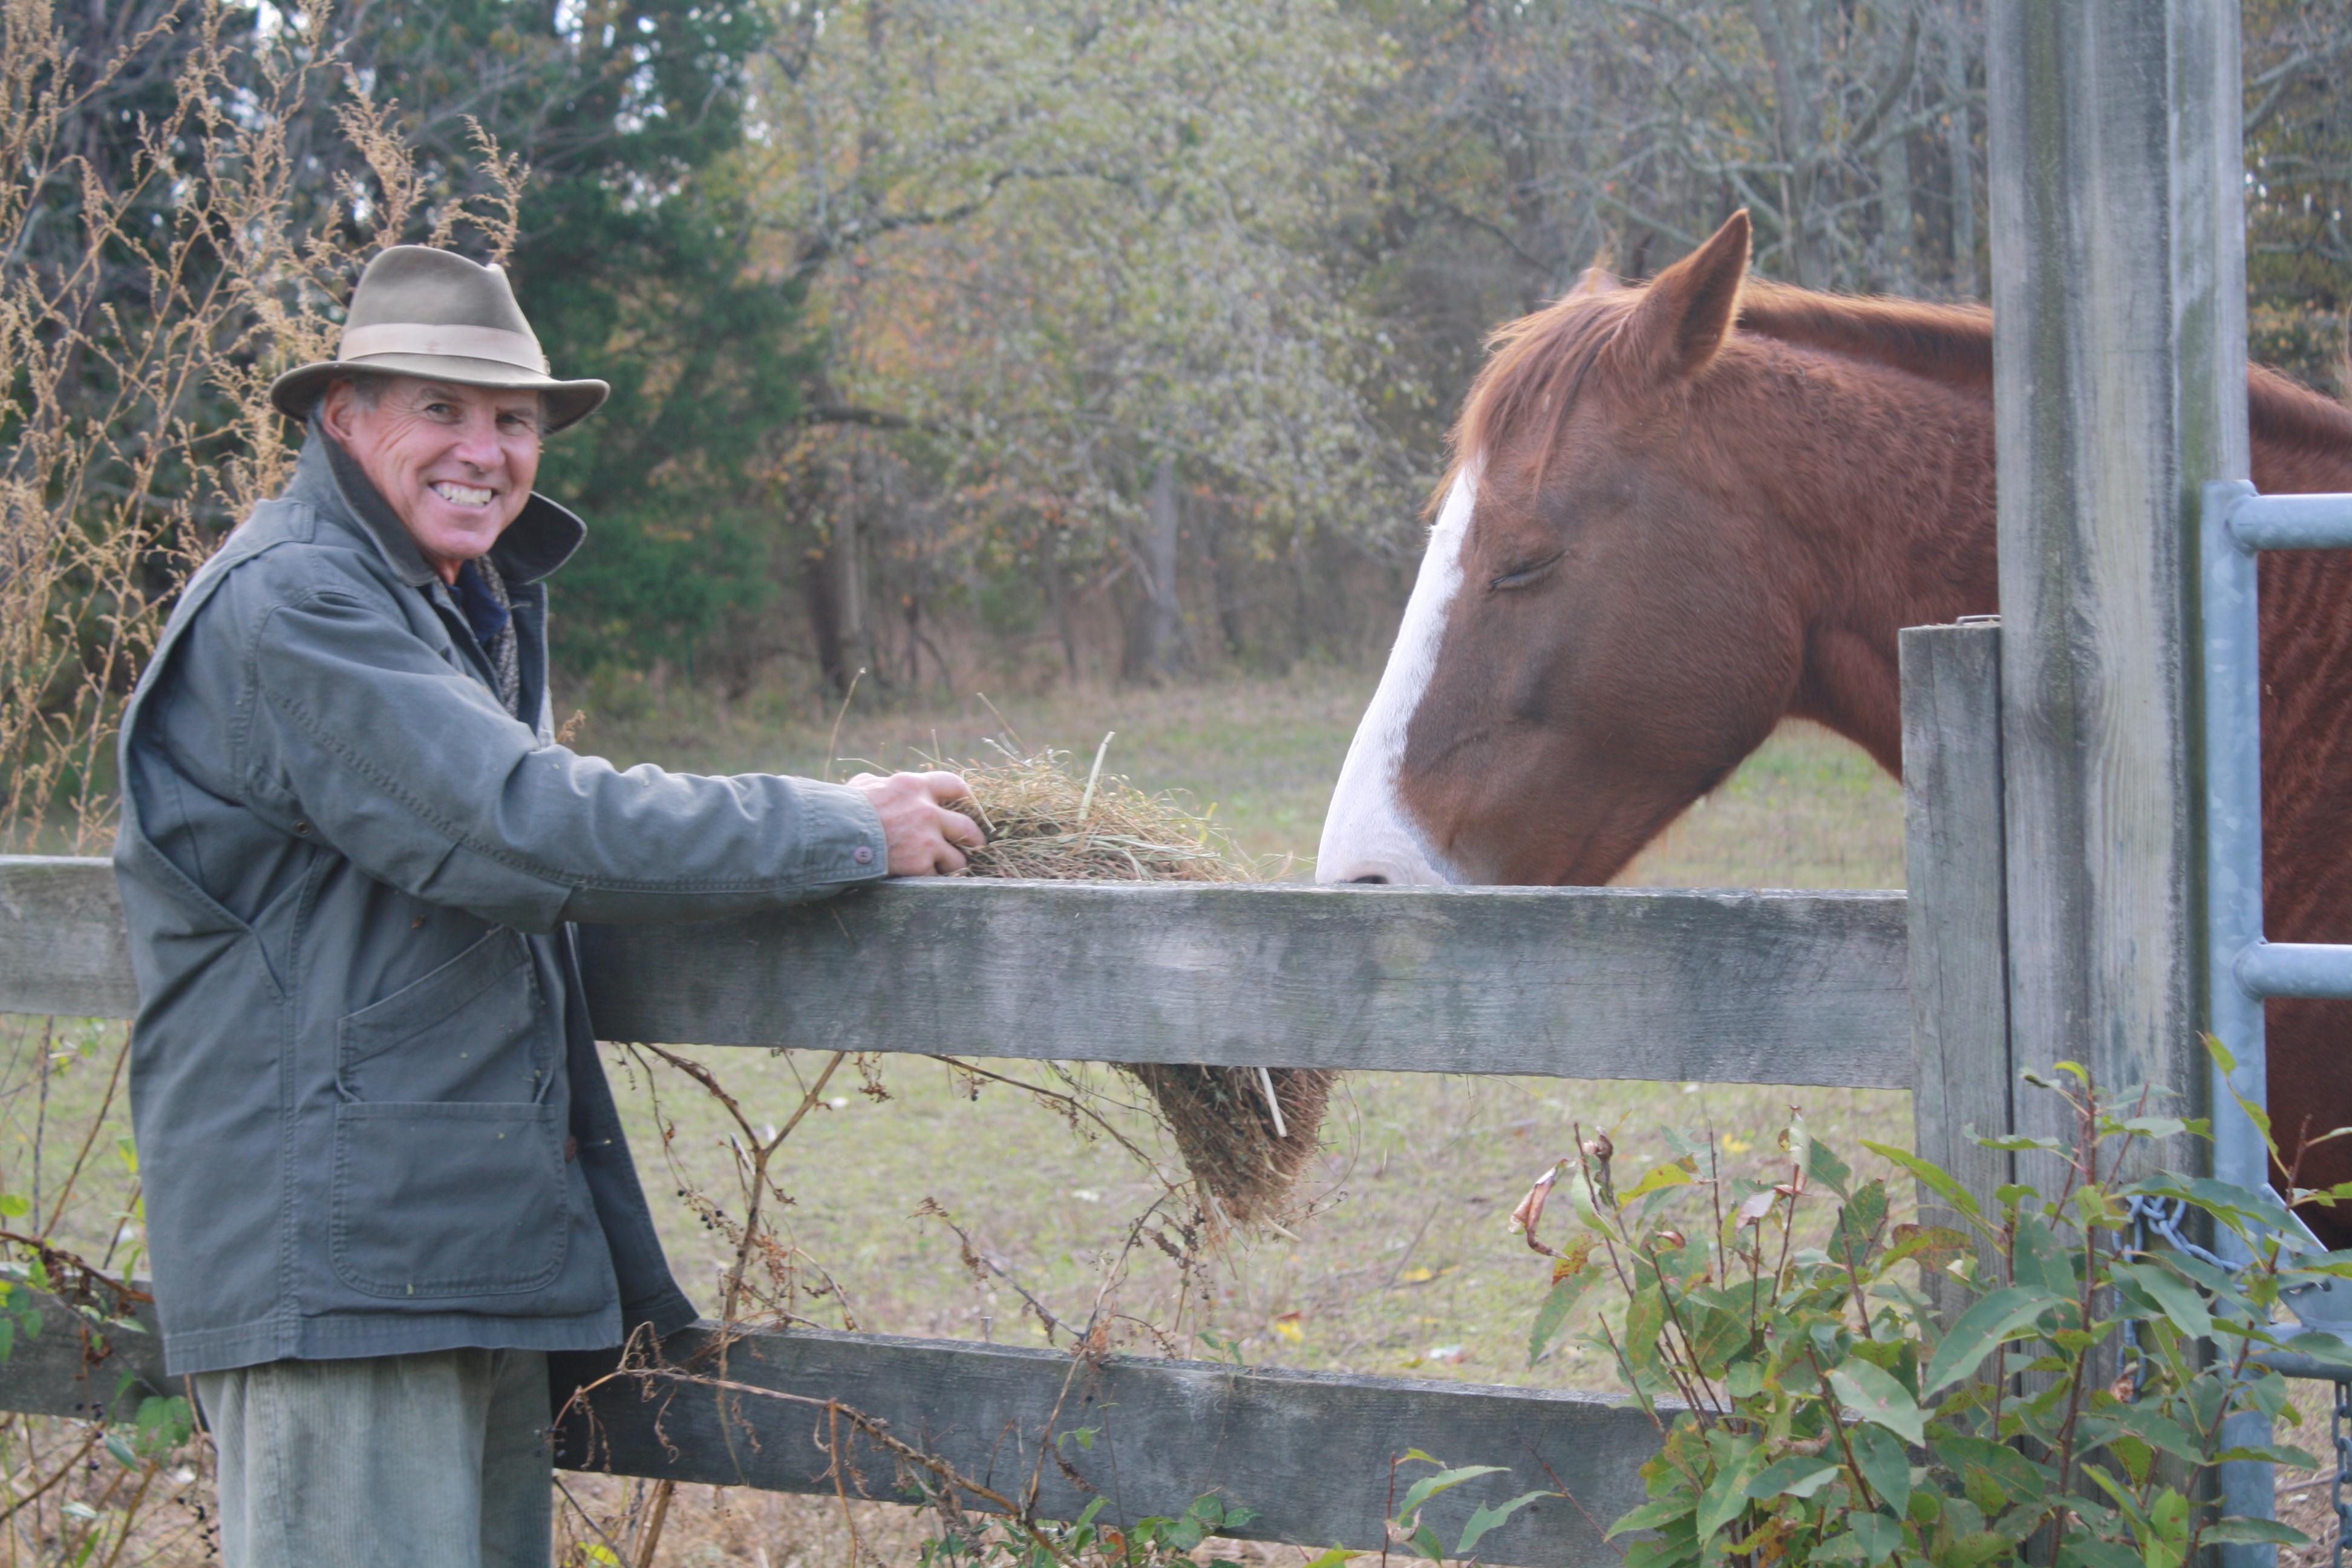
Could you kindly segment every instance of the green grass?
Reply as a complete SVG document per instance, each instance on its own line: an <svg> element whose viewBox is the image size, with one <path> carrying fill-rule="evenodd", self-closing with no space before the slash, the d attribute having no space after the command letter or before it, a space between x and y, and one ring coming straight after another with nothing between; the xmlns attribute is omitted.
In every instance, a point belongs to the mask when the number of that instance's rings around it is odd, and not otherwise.
<svg viewBox="0 0 2352 1568"><path fill-rule="evenodd" d="M1661 1129L1715 1130L1729 1163L1761 1162L1792 1100L1852 1158L1860 1137L1909 1143L1908 1096L1902 1093L1367 1073L1346 1078L1326 1125L1327 1157L1304 1191L1313 1209L1285 1234L1240 1236L1188 1287L1156 1247L1135 1252L1114 1292L1127 1346L1261 1363L1605 1388L1607 1371L1570 1353L1528 1372L1522 1346L1545 1275L1503 1222L1535 1173L1571 1145L1571 1127L1613 1129L1629 1172L1663 1154ZM928 1197L954 1215L989 1257L1059 1315L1083 1321L1136 1215L1155 1194L1149 1173L1114 1142L1076 1137L1062 1120L1013 1089L960 1085L941 1065L897 1053L872 1059L889 1098L870 1099L846 1068L785 1146L778 1168L793 1201L781 1223L800 1252L808 1318L878 1331L1039 1343L1040 1332L1003 1279L973 1280L942 1223L910 1217ZM1006 721L1027 746L1058 746L1085 763L1111 731L1108 767L1149 788L1185 791L1254 854L1292 856L1306 875L1328 793L1374 676L1309 669L1286 681L1239 680L1151 691L1082 690L989 705L848 714L837 753L886 767L980 754ZM1814 730L1786 729L1622 879L1644 885L1890 887L1901 881L1900 793L1855 750ZM726 1120L702 1092L666 1068L652 1079L674 1134L664 1140L644 1071L614 1052L616 1082L673 1264L698 1303L715 1310L725 1247L674 1194L699 1187L737 1213ZM49 1037L45 1074L40 1020L0 1021L0 1190L28 1195L37 1137L44 1198L51 1202L104 1090L115 1031L86 1026ZM707 770L827 771L829 719L698 700L672 702L625 723L591 715L579 743L616 760ZM126 1121L120 1100L95 1143L64 1234L96 1255L108 1251L133 1176L118 1146ZM783 1121L821 1057L700 1049L759 1122ZM1078 1069L1113 1103L1130 1094L1114 1071ZM1111 1104L1108 1114L1132 1139L1154 1136L1146 1118ZM888 1042L898 1051L963 1047L945 1040ZM989 1062L1004 1074L1039 1077L1034 1063ZM135 1228L116 1243L115 1262L135 1257Z"/></svg>

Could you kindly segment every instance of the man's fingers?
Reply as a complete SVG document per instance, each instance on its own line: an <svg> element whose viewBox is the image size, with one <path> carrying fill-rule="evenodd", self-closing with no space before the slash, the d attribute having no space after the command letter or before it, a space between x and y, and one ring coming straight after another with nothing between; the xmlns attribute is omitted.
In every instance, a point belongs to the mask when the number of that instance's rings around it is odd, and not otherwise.
<svg viewBox="0 0 2352 1568"><path fill-rule="evenodd" d="M952 844L960 844L975 848L983 847L987 841L984 830L970 817L961 813L940 806L940 811L941 835Z"/></svg>
<svg viewBox="0 0 2352 1568"><path fill-rule="evenodd" d="M987 841L985 830L963 813L950 809L949 803L971 798L968 786L960 774L946 771L894 773L887 776L861 773L847 782L869 798L880 817L888 850L887 863L890 875L943 875L963 870L969 864L963 849L982 847Z"/></svg>
<svg viewBox="0 0 2352 1568"><path fill-rule="evenodd" d="M942 805L968 797L970 793L965 781L960 774L946 771L930 771L913 775L927 789L937 803Z"/></svg>

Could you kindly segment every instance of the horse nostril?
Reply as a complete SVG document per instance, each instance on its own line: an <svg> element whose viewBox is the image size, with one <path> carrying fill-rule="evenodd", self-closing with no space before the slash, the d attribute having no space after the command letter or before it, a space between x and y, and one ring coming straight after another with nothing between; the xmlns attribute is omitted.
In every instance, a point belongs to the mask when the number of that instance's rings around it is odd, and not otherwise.
<svg viewBox="0 0 2352 1568"><path fill-rule="evenodd" d="M1386 885L1389 881L1389 877L1379 873L1367 873L1349 879L1351 883L1362 885Z"/></svg>

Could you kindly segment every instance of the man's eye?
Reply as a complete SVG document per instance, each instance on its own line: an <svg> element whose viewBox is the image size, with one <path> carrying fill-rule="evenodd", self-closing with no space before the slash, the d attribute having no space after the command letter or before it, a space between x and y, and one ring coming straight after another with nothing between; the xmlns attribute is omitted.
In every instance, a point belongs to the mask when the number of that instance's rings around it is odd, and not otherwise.
<svg viewBox="0 0 2352 1568"><path fill-rule="evenodd" d="M1491 590L1507 590L1528 585L1547 574L1562 558L1564 552L1555 553L1548 558L1512 569L1492 579L1489 585Z"/></svg>
<svg viewBox="0 0 2352 1568"><path fill-rule="evenodd" d="M428 416L437 418L452 416L455 411L452 405L442 402L433 402L425 405L424 410Z"/></svg>

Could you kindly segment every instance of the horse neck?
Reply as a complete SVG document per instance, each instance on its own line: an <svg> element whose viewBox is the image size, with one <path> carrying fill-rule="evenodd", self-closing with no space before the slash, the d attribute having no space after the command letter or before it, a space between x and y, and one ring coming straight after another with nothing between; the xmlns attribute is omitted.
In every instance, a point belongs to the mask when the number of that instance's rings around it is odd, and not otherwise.
<svg viewBox="0 0 2352 1568"><path fill-rule="evenodd" d="M2285 381L2284 377L2257 369L2252 388L2252 478L2259 489L2270 493L2352 492L2352 415L2335 403Z"/></svg>
<svg viewBox="0 0 2352 1568"><path fill-rule="evenodd" d="M1786 560L1791 611L1802 632L1802 666L1784 715L1816 721L1862 745L1891 773L1900 775L1900 688L1896 635L1902 626L1945 622L1997 608L1992 422L1990 387L1917 376L1885 365L1741 336L1698 390L1703 417L1695 422L1759 508L1769 552Z"/></svg>

